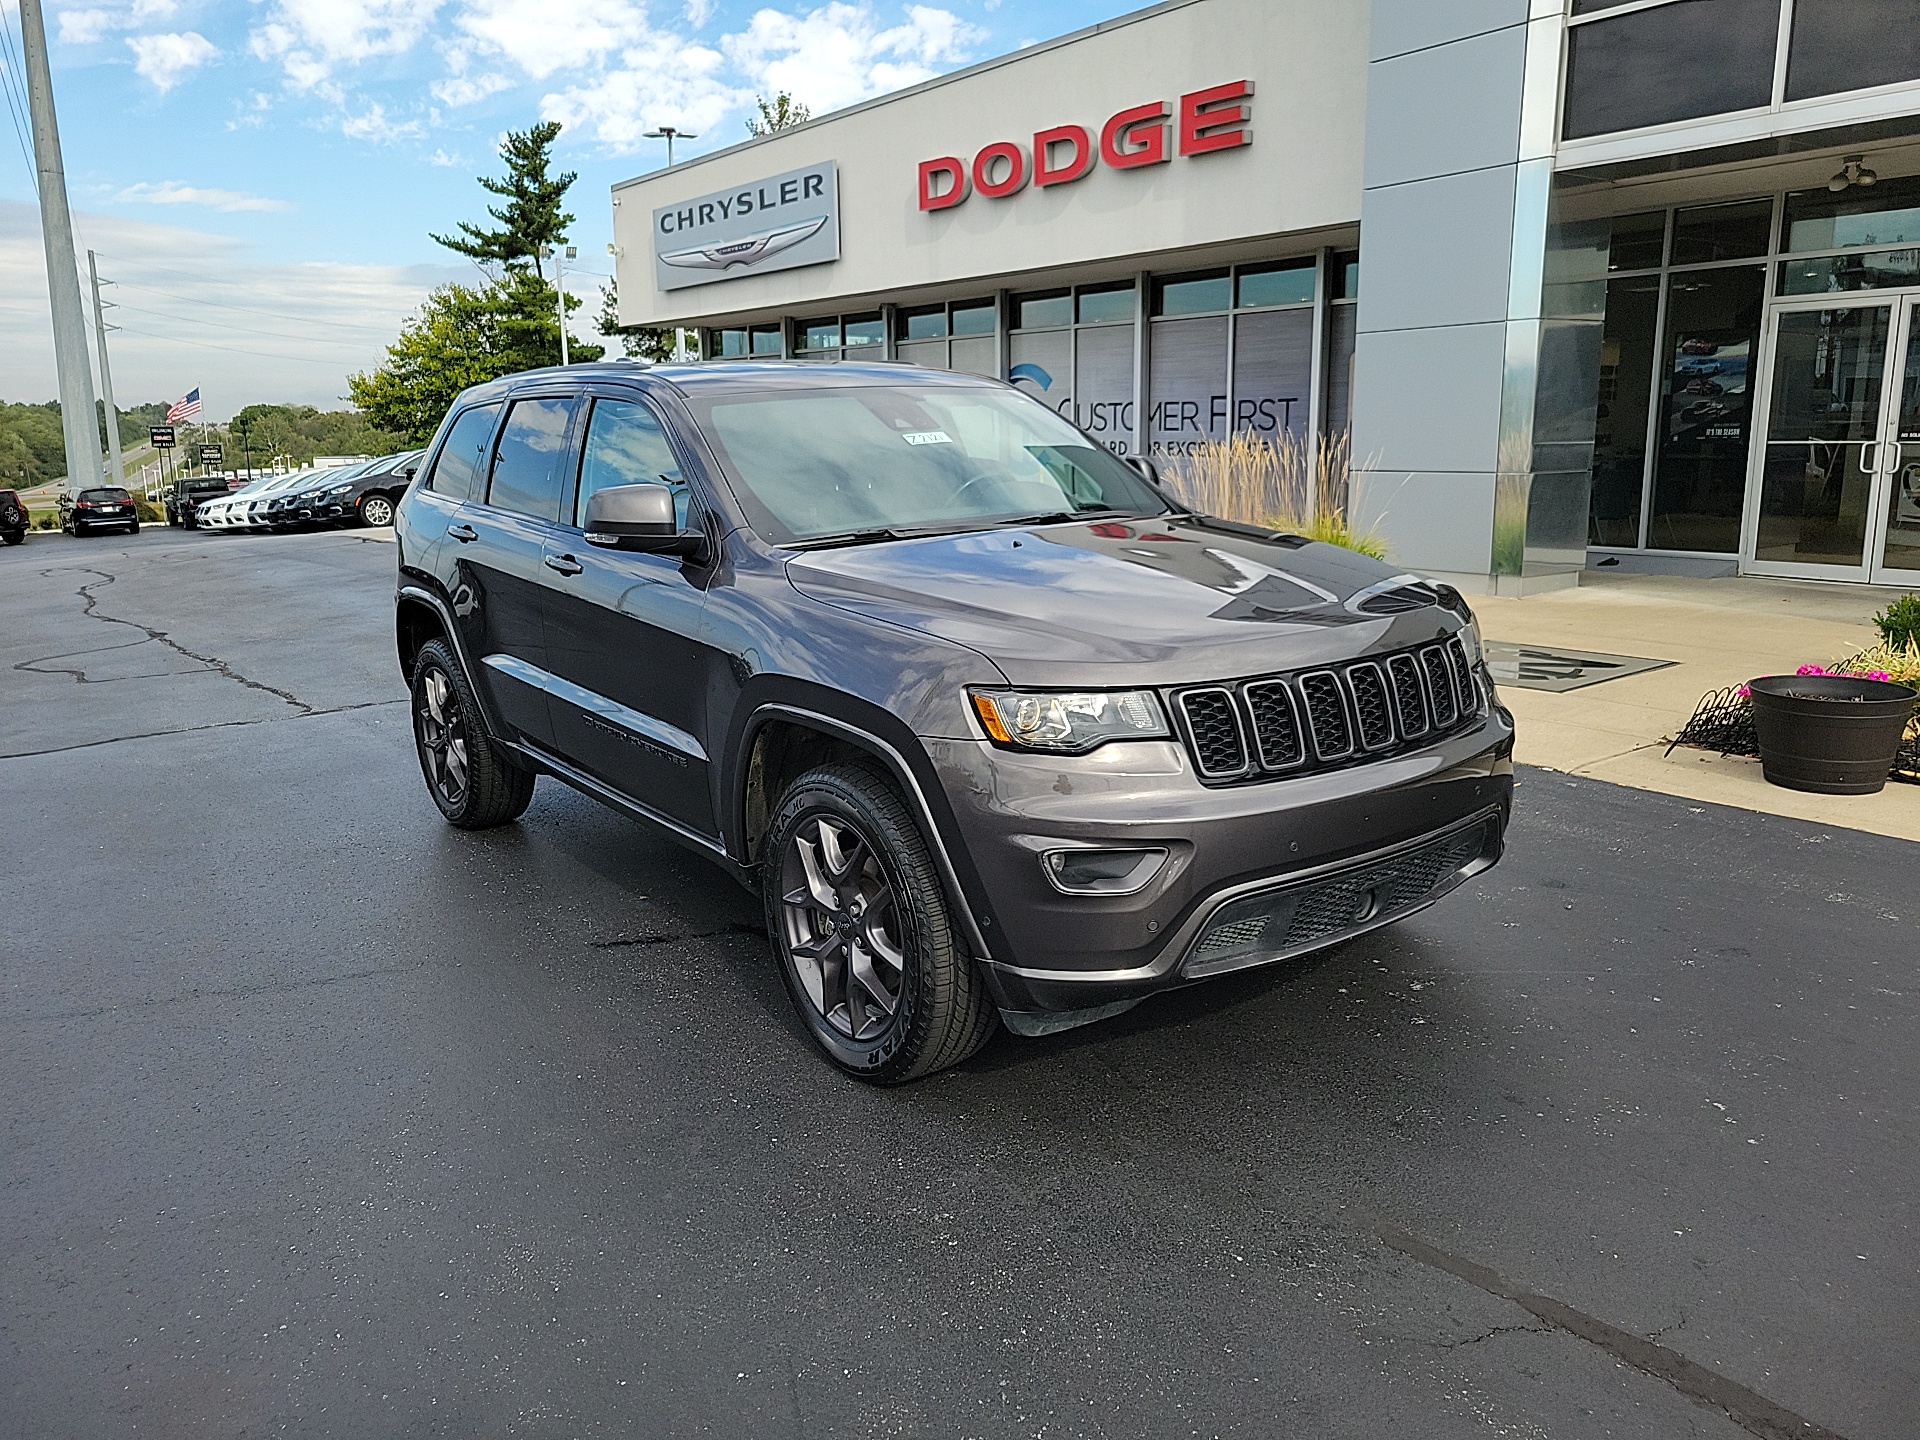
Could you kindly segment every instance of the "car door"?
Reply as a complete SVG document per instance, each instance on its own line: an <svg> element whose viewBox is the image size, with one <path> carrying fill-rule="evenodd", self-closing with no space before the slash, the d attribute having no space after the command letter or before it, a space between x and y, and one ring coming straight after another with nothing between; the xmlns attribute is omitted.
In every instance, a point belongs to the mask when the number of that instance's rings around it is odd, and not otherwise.
<svg viewBox="0 0 1920 1440"><path fill-rule="evenodd" d="M707 572L679 557L610 550L586 544L582 530L588 498L600 488L633 483L665 483L675 490L681 525L699 509L659 414L651 404L629 392L591 394L579 431L577 479L565 521L548 545L548 655L558 681L552 692L556 743L562 754L603 782L685 829L710 838L716 834L704 720L709 652L701 639Z"/></svg>
<svg viewBox="0 0 1920 1440"><path fill-rule="evenodd" d="M566 393L522 393L511 400L493 443L483 492L462 507L448 533L460 544L459 565L468 596L455 595L455 613L470 630L469 651L496 715L522 739L547 748L554 742L547 695L550 679L544 615L547 548L558 518L564 473L560 463L567 450L577 397Z"/></svg>

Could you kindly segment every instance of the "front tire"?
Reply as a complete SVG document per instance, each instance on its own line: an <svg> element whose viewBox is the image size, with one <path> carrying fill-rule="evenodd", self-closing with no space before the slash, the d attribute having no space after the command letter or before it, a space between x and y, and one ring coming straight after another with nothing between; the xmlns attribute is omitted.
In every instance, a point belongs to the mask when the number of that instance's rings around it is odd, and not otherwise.
<svg viewBox="0 0 1920 1440"><path fill-rule="evenodd" d="M457 828L477 830L499 826L518 818L528 808L534 793L535 775L512 764L487 733L479 706L463 670L444 640L436 639L423 644L414 662L412 706L417 752L429 792L446 819Z"/></svg>
<svg viewBox="0 0 1920 1440"><path fill-rule="evenodd" d="M768 929L790 997L817 1044L844 1071L871 1084L902 1084L959 1063L981 1049L999 1026L983 975L955 934L948 901L924 837L902 797L884 775L863 763L822 766L796 779L780 801L763 853L762 884Z"/></svg>
<svg viewBox="0 0 1920 1440"><path fill-rule="evenodd" d="M23 529L22 531L9 531L4 533L4 543L10 546L22 544L27 536Z"/></svg>
<svg viewBox="0 0 1920 1440"><path fill-rule="evenodd" d="M134 521L128 527L128 534L138 534L140 531L140 522Z"/></svg>
<svg viewBox="0 0 1920 1440"><path fill-rule="evenodd" d="M394 513L394 505L388 497L378 494L369 494L360 501L359 516L362 524L371 527L383 527L392 524Z"/></svg>

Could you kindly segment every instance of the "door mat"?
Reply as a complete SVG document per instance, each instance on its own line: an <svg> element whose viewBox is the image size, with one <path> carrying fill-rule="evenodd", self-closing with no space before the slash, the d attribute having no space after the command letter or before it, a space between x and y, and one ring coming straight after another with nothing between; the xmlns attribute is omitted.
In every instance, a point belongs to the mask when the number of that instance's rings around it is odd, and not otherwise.
<svg viewBox="0 0 1920 1440"><path fill-rule="evenodd" d="M1483 647L1490 672L1497 684L1548 691L1563 692L1665 667L1677 663L1655 659L1486 640Z"/></svg>

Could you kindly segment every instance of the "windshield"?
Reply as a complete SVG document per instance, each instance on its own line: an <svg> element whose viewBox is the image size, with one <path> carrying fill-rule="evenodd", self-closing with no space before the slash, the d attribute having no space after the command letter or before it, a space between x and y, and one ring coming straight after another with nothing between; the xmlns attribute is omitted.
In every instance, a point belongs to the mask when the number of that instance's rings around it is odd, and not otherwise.
<svg viewBox="0 0 1920 1440"><path fill-rule="evenodd" d="M959 531L1024 520L1082 515L1158 515L1170 507L1135 471L1044 406L1014 392L982 386L861 386L699 397L693 404L759 534L775 544L893 531Z"/></svg>
<svg viewBox="0 0 1920 1440"><path fill-rule="evenodd" d="M113 487L100 487L83 490L79 498L99 502L125 502L131 498L125 488Z"/></svg>

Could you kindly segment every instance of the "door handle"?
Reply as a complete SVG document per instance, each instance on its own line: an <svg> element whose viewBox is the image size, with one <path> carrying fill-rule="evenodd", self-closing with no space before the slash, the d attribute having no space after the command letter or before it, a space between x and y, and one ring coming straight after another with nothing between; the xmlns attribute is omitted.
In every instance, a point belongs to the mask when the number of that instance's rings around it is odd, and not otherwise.
<svg viewBox="0 0 1920 1440"><path fill-rule="evenodd" d="M463 523L450 524L446 532L448 536L463 544L477 540L478 536L477 531Z"/></svg>
<svg viewBox="0 0 1920 1440"><path fill-rule="evenodd" d="M544 556L544 564L549 568L565 576L574 576L582 573L583 566L570 555L549 555Z"/></svg>

